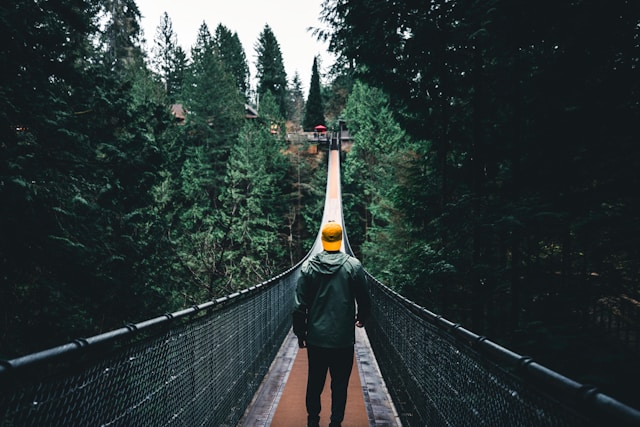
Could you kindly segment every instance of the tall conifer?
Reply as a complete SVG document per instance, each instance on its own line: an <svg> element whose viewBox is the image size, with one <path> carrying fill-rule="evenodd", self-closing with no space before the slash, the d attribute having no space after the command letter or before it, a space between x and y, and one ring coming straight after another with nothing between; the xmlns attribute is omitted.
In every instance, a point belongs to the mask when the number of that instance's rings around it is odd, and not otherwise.
<svg viewBox="0 0 640 427"><path fill-rule="evenodd" d="M185 80L185 76L187 71L187 55L178 43L177 35L174 33L172 21L166 11L162 17L160 23L157 28L152 51L152 64L156 72L165 86L166 93L170 103L174 103L182 99Z"/></svg>
<svg viewBox="0 0 640 427"><path fill-rule="evenodd" d="M318 57L314 57L314 60L312 68L312 72L309 90L309 94L307 99L304 118L303 125L305 131L312 131L316 125L325 125L324 109L321 92L320 77L318 67Z"/></svg>
<svg viewBox="0 0 640 427"><path fill-rule="evenodd" d="M259 97L263 96L267 91L271 92L275 98L279 109L280 115L284 118L288 117L287 84L287 76L285 70L279 43L269 25L265 25L264 29L260 34L255 47L257 58L256 64L258 84L257 92Z"/></svg>
<svg viewBox="0 0 640 427"><path fill-rule="evenodd" d="M221 24L216 28L213 40L217 52L224 67L235 79L239 91L246 99L249 91L249 82L250 74L245 52L240 41L237 33L232 33L228 28Z"/></svg>
<svg viewBox="0 0 640 427"><path fill-rule="evenodd" d="M302 126L302 121L304 112L305 102L302 87L302 83L298 72L296 72L292 80L289 92L289 115L288 119L292 122L296 130Z"/></svg>

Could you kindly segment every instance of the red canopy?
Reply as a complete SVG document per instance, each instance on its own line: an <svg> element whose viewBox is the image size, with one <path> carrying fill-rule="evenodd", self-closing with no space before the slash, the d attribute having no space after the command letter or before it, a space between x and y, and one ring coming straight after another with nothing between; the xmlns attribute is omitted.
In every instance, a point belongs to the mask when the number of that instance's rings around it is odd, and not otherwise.
<svg viewBox="0 0 640 427"><path fill-rule="evenodd" d="M325 132L327 129L327 127L323 125L318 125L314 127L314 130L318 132Z"/></svg>

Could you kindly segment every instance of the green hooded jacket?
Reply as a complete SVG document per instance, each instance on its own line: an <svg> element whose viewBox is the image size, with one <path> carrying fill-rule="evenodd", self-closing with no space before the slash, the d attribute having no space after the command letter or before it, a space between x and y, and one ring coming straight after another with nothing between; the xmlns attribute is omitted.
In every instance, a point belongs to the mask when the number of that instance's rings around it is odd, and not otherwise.
<svg viewBox="0 0 640 427"><path fill-rule="evenodd" d="M326 348L345 348L355 345L355 321L365 323L370 314L371 305L364 270L359 260L342 252L332 252L322 251L303 263L297 285L293 315L293 329L298 338L306 341L308 345Z"/></svg>

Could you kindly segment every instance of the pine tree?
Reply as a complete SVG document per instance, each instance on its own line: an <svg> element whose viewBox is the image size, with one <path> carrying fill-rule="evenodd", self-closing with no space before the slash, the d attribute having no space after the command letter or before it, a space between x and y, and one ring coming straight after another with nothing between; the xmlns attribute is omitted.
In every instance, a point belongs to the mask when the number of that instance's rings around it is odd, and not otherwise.
<svg viewBox="0 0 640 427"><path fill-rule="evenodd" d="M315 57L312 68L312 72L309 90L309 94L307 99L303 124L304 131L313 131L314 127L318 125L324 125L325 123L324 111L318 66L318 57Z"/></svg>
<svg viewBox="0 0 640 427"><path fill-rule="evenodd" d="M228 156L230 147L236 139L242 121L244 117L244 102L243 98L237 89L235 78L226 69L216 49L215 43L208 29L204 21L199 30L196 43L191 50L191 64L185 102L188 108L196 122L199 143L209 144L210 149L216 151L219 160L214 167L221 167L220 171L224 171L224 162Z"/></svg>
<svg viewBox="0 0 640 427"><path fill-rule="evenodd" d="M191 61L185 94L185 103L190 112L190 119L181 130L174 155L175 162L170 183L180 197L172 201L172 215L176 223L171 234L179 264L178 268L186 277L185 297L191 304L203 299L219 296L229 290L229 276L224 256L229 232L225 227L222 216L220 195L225 191L225 177L229 163L229 157L244 119L244 103L233 76L225 69L207 26L204 22L199 29L197 40L191 51Z"/></svg>
<svg viewBox="0 0 640 427"><path fill-rule="evenodd" d="M265 25L264 29L260 34L255 47L257 58L256 64L258 84L257 93L260 98L269 90L275 98L279 108L280 115L285 118L288 117L287 107L287 76L285 70L279 43L269 25Z"/></svg>
<svg viewBox="0 0 640 427"><path fill-rule="evenodd" d="M108 47L107 54L112 64L115 64L116 69L122 71L133 63L141 60L142 54L140 47L141 30L139 21L140 19L140 12L134 0L105 0L101 1L103 18L107 22L102 34L103 44Z"/></svg>
<svg viewBox="0 0 640 427"><path fill-rule="evenodd" d="M406 142L406 136L393 117L387 99L383 93L360 82L356 82L344 112L345 119L349 125L349 130L354 140L352 149L346 159L344 167L345 182L348 193L355 195L346 201L349 207L345 210L355 231L353 245L358 246L361 241L355 236L363 236L365 241L369 241L374 233L387 226L392 215L388 209L391 205L390 194L397 181L391 178L394 174L392 157Z"/></svg>
<svg viewBox="0 0 640 427"><path fill-rule="evenodd" d="M166 93L170 103L175 103L183 97L186 70L188 65L186 53L178 43L177 36L174 32L172 22L166 11L161 18L160 23L157 28L152 51L153 55L152 63L156 72L165 86Z"/></svg>
<svg viewBox="0 0 640 427"><path fill-rule="evenodd" d="M235 77L236 83L239 91L245 98L248 97L250 72L245 53L237 33L233 33L226 27L221 24L219 24L215 31L214 40L215 49L219 56L226 70Z"/></svg>
<svg viewBox="0 0 640 427"><path fill-rule="evenodd" d="M225 192L221 198L223 202L226 226L229 230L229 246L225 253L225 257L230 276L237 280L233 288L244 287L265 280L288 265L285 260L285 243L288 237L284 223L288 205L285 190L286 174L288 163L282 152L284 143L278 134L271 134L268 127L256 120L246 123L232 152L227 171ZM271 94L267 93L261 105L261 117L270 122L276 122L280 120L277 106Z"/></svg>
<svg viewBox="0 0 640 427"><path fill-rule="evenodd" d="M178 43L176 35L173 30L173 24L167 12L164 12L157 27L152 51L153 56L152 63L155 70L166 85L172 67L173 59L173 54Z"/></svg>
<svg viewBox="0 0 640 427"><path fill-rule="evenodd" d="M295 72L289 92L289 108L288 106L289 115L288 120L290 120L295 130L302 129L302 121L305 105L304 96L302 88L302 83L298 72Z"/></svg>
<svg viewBox="0 0 640 427"><path fill-rule="evenodd" d="M180 45L177 45L172 56L172 65L167 78L167 95L171 103L176 103L182 101L184 98L185 85L187 80L187 74L189 66L188 58L186 53Z"/></svg>

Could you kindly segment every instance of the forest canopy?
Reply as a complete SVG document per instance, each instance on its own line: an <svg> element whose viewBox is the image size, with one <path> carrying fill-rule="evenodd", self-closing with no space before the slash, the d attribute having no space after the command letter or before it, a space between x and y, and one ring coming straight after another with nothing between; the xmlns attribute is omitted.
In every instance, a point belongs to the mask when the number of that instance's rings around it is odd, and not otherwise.
<svg viewBox="0 0 640 427"><path fill-rule="evenodd" d="M7 40L2 46L3 70L0 155L0 313L0 357L9 358L48 347L216 298L259 283L288 268L302 257L310 237L304 220L317 221L316 198L314 187L301 185L318 165L292 156L284 138L289 109L288 82L275 34L266 25L256 45L259 74L260 107L251 104L247 58L236 34L221 24L212 32L203 21L195 44L186 52L178 43L170 17L165 13L147 52L142 46L139 11L133 0L88 1L62 0L54 3L8 1L0 5L0 17ZM301 117L304 101L298 92L294 111Z"/></svg>
<svg viewBox="0 0 640 427"><path fill-rule="evenodd" d="M524 354L529 354L564 373L590 375L606 387L627 387L627 398L634 399L630 377L638 378L637 340L621 340L614 330L592 327L606 318L629 336L637 336L640 301L640 195L638 191L640 162L640 6L628 0L600 1L481 1L469 0L410 2L326 0L322 16L329 29L316 32L328 41L341 66L352 70L352 76L366 85L353 90L344 114L354 139L354 156L346 160L350 182L345 191L354 195L349 236L359 236L365 266L378 278L420 304L479 333L496 338ZM623 360L626 373L612 374L610 359ZM606 341L611 349L599 351Z"/></svg>

